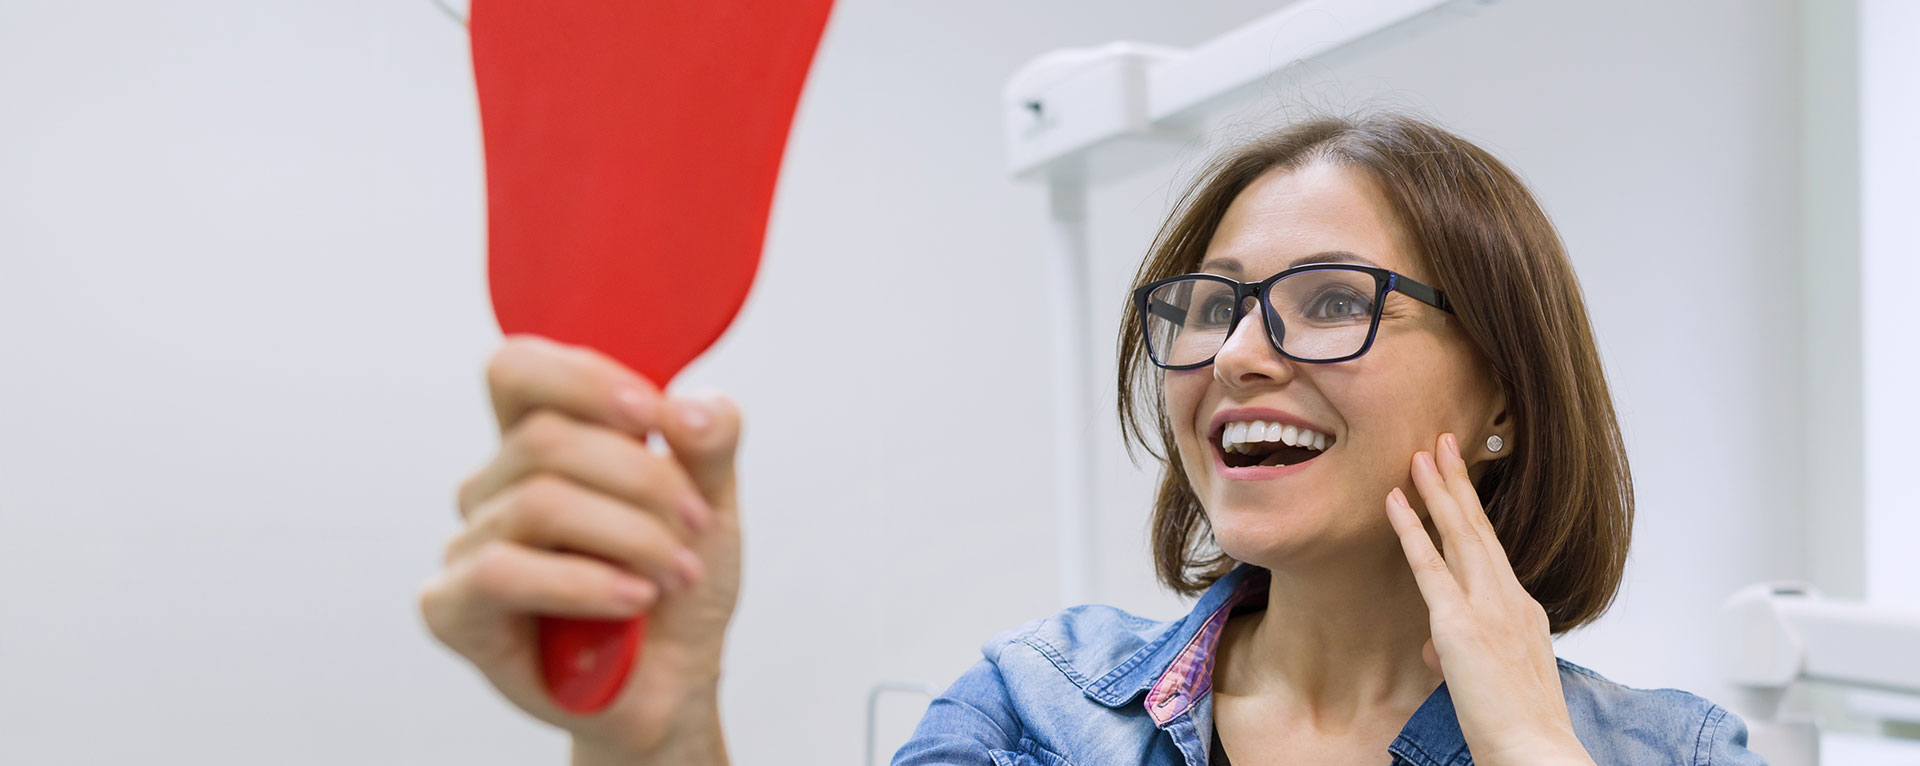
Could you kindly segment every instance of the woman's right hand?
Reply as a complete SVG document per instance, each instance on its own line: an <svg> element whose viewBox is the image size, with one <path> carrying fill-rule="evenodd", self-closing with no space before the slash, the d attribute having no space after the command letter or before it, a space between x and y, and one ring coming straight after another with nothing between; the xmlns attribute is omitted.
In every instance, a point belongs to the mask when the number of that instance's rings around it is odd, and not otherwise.
<svg viewBox="0 0 1920 766"><path fill-rule="evenodd" d="M499 452L458 488L458 508L466 523L446 548L445 567L420 590L420 609L434 636L473 664L509 700L533 716L571 732L578 748L643 757L714 717L723 639L738 597L740 541L734 456L739 442L740 412L724 395L668 399L647 379L593 350L521 334L508 338L488 362L487 381L501 436ZM536 618L543 615L619 619L646 613L650 619L638 662L612 705L590 716L572 715L554 705L541 680ZM661 432L669 451L659 454L645 444L649 431Z"/></svg>

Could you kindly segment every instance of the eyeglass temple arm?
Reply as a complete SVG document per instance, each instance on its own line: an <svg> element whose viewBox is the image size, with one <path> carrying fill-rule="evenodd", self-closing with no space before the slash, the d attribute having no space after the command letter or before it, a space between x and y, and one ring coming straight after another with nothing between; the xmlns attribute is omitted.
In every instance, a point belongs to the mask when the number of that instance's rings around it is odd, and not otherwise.
<svg viewBox="0 0 1920 766"><path fill-rule="evenodd" d="M1155 315L1174 323L1184 323L1186 318L1186 311L1174 305L1149 298L1148 303L1148 310L1150 314Z"/></svg>
<svg viewBox="0 0 1920 766"><path fill-rule="evenodd" d="M1396 273L1391 273L1389 277L1388 290L1400 292L1444 311L1452 313L1450 302L1445 295L1436 289Z"/></svg>

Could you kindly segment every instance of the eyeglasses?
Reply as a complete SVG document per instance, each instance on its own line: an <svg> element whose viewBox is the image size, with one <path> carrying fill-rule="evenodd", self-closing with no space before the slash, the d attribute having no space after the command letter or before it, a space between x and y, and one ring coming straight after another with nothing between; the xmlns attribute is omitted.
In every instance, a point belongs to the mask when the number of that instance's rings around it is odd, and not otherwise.
<svg viewBox="0 0 1920 766"><path fill-rule="evenodd" d="M1308 363L1330 363L1350 360L1365 354L1375 338L1386 293L1396 291L1451 314L1450 302L1441 291L1383 268L1345 264L1310 264L1282 271L1260 282L1244 282L1212 274L1189 274L1156 281L1135 290L1133 298L1140 316L1149 357L1163 369L1189 369L1210 364L1247 310L1246 299L1256 297L1265 309L1264 317L1271 345L1285 358Z"/></svg>

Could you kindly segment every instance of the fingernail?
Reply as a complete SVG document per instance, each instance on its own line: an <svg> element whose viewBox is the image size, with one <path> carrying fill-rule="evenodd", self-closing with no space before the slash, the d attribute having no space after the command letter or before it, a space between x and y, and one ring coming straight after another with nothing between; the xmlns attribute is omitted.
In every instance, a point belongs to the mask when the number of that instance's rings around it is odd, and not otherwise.
<svg viewBox="0 0 1920 766"><path fill-rule="evenodd" d="M1390 498L1396 503L1404 507L1409 506L1403 492L1398 487L1394 487L1389 494Z"/></svg>
<svg viewBox="0 0 1920 766"><path fill-rule="evenodd" d="M653 603L657 597L658 593L657 587L651 583L643 580L624 577L617 581L614 589L616 598L631 608L644 608Z"/></svg>
<svg viewBox="0 0 1920 766"><path fill-rule="evenodd" d="M677 405L682 421L690 431L699 432L705 429L711 422L711 417L703 403L689 399L678 400Z"/></svg>
<svg viewBox="0 0 1920 766"><path fill-rule="evenodd" d="M654 399L638 389L624 389L617 394L618 406L634 428L649 429L657 425L657 404Z"/></svg>
<svg viewBox="0 0 1920 766"><path fill-rule="evenodd" d="M1451 456L1455 457L1459 456L1458 448L1453 434L1447 433L1442 436L1442 440L1443 444Z"/></svg>
<svg viewBox="0 0 1920 766"><path fill-rule="evenodd" d="M689 589L704 579L704 565L696 554L689 549L681 549L675 557L675 568L685 586Z"/></svg>

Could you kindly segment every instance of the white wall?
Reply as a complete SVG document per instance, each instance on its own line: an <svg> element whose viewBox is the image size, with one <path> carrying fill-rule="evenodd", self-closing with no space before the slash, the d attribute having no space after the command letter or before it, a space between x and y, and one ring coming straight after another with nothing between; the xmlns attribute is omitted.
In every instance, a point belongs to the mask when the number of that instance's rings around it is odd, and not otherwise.
<svg viewBox="0 0 1920 766"><path fill-rule="evenodd" d="M1920 131L1920 51L1914 44L1920 32L1920 5L1894 0L1862 0L1859 5L1860 107L1860 270L1864 393L1865 425L1866 596L1877 605L1920 612L1920 558L1913 556L1913 540L1920 537L1920 501L1915 501L1912 488L1913 468L1920 455L1913 433L1920 428L1920 344L1913 335L1913 290L1920 285L1920 225L1916 225L1915 210L1920 207L1920 149L1914 142Z"/></svg>
<svg viewBox="0 0 1920 766"><path fill-rule="evenodd" d="M1805 433L1818 435L1817 448L1806 450L1808 578L1830 597L1861 599L1866 593L1864 493L1865 438L1862 330L1864 322L1861 271L1860 23L1856 0L1828 0L1801 5L1801 179L1802 371Z"/></svg>
<svg viewBox="0 0 1920 766"><path fill-rule="evenodd" d="M479 142L463 35L425 1L87 3L11 0L0 8L0 501L0 763L516 763L560 761L564 741L514 712L425 635L412 600L454 528L453 486L494 448L479 373L496 336L484 296ZM725 710L740 763L855 763L865 688L882 677L950 681L990 633L1055 609L1044 315L977 310L983 292L1040 302L1046 295L1042 190L1003 178L995 98L1006 75L1045 49L1125 38L1186 46L1278 6L1275 2L840 2L797 116L760 278L736 327L681 383L722 385L746 406L747 593L731 636ZM1636 3L1468 5L1416 22L1270 83L1220 124L1266 121L1279 101L1417 106L1508 160L1532 182L1566 237L1587 291L1636 466L1641 514L1629 584L1613 616L1563 645L1563 654L1629 683L1719 692L1705 635L1718 601L1745 581L1802 574L1803 430L1799 408L1795 268L1797 162L1794 7L1784 2ZM1172 167L1096 194L1094 296L1100 401L1110 401L1111 339L1126 282L1171 190ZM1183 608L1153 586L1143 533L1152 477L1127 465L1107 414L1100 598L1158 617ZM794 342L795 318L858 330L865 345L827 354ZM825 288L874 300L823 306L806 297Z"/></svg>

